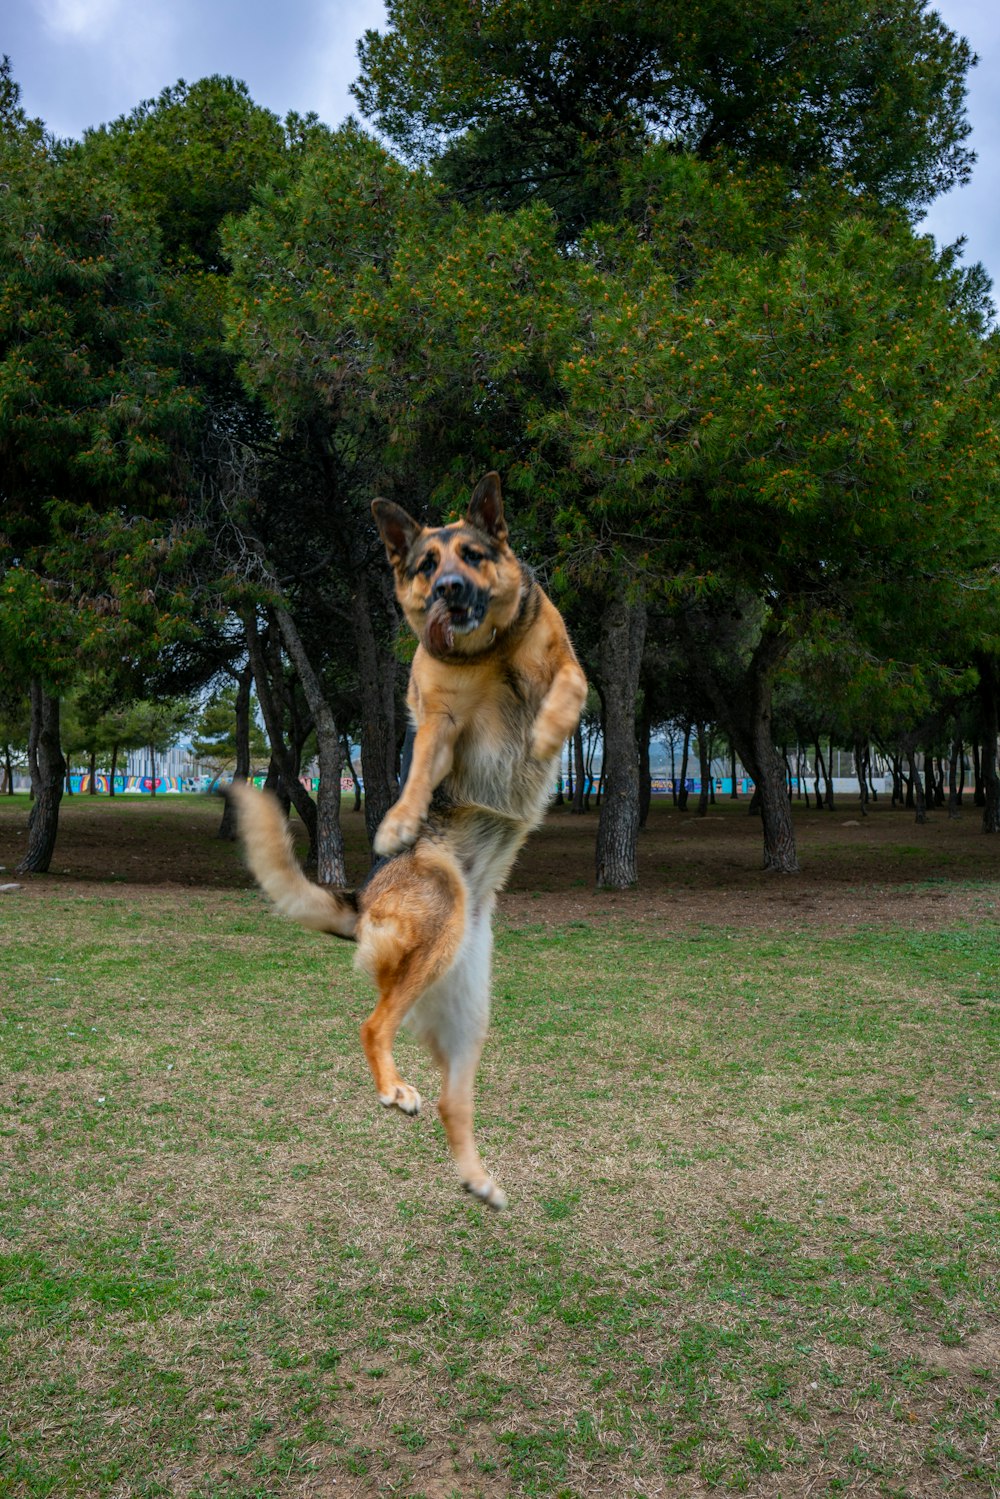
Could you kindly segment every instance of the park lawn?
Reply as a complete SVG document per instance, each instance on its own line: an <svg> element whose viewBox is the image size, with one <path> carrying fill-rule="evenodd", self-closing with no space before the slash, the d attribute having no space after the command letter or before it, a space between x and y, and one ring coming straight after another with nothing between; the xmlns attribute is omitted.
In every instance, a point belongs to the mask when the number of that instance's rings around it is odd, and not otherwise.
<svg viewBox="0 0 1000 1499"><path fill-rule="evenodd" d="M460 1194L433 1109L412 1121L377 1106L356 1034L371 999L347 947L276 920L252 891L32 883L1 906L0 1131L4 1172L0 1250L0 1494L64 1496L441 1495L804 1494L989 1495L994 1489L1000 1383L998 1121L1000 950L991 889L966 920L930 931L891 925L758 932L711 924L652 936L614 915L600 922L499 922L494 1025L479 1081L479 1141L513 1208L496 1216ZM434 1069L405 1039L397 1049L403 1072L433 1098Z"/></svg>

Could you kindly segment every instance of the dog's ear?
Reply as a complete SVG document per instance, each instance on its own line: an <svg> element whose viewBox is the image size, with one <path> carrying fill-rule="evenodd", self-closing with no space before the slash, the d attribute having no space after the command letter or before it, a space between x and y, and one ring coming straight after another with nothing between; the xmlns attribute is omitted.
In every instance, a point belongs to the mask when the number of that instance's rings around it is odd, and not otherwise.
<svg viewBox="0 0 1000 1499"><path fill-rule="evenodd" d="M499 474L492 470L484 476L476 487L471 498L466 518L469 523L500 543L506 542L508 533L504 515Z"/></svg>
<svg viewBox="0 0 1000 1499"><path fill-rule="evenodd" d="M385 546L389 560L394 566L404 561L408 555L415 539L424 528L399 506L388 500L377 498L372 503L372 513Z"/></svg>

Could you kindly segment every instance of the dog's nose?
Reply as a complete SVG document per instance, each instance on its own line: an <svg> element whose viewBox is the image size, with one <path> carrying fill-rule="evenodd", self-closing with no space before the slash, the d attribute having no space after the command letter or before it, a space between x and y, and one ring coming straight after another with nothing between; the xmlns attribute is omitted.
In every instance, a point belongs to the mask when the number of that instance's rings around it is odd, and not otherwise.
<svg viewBox="0 0 1000 1499"><path fill-rule="evenodd" d="M467 586L466 581L461 575L451 574L445 574L436 581L433 590L433 596L435 600L441 599L451 606L460 603L465 595Z"/></svg>

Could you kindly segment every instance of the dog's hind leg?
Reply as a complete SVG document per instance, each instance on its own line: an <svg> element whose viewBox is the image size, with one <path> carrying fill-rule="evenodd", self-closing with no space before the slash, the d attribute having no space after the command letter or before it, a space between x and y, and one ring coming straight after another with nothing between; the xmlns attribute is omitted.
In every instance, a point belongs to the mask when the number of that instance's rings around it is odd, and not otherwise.
<svg viewBox="0 0 1000 1499"><path fill-rule="evenodd" d="M428 1046L443 1075L438 1110L462 1184L472 1194L498 1210L507 1206L506 1196L484 1169L474 1138L474 1082L488 1026L490 1001L490 972L492 948L491 911L487 908L471 918L463 947L446 975L424 996L407 1023L411 1029Z"/></svg>
<svg viewBox="0 0 1000 1499"><path fill-rule="evenodd" d="M462 1183L466 1190L495 1209L507 1207L507 1197L485 1170L476 1145L473 1128L473 1090L479 1054L459 1065L451 1062L442 1065L442 1089L438 1104L439 1112Z"/></svg>
<svg viewBox="0 0 1000 1499"><path fill-rule="evenodd" d="M402 1112L412 1115L419 1112L422 1101L418 1090L403 1079L396 1066L392 1053L393 1042L403 1017L419 995L419 986L415 992L405 984L390 984L382 991L374 1011L361 1027L362 1044L375 1085L379 1101L386 1107L398 1107Z"/></svg>
<svg viewBox="0 0 1000 1499"><path fill-rule="evenodd" d="M386 866L372 883L358 927L357 965L369 974L378 985L379 999L370 1017L361 1025L361 1040L381 1104L415 1115L421 1107L420 1094L399 1074L391 1050L400 1025L422 996L448 970L463 940L466 902L465 885L454 861L436 850L419 847Z"/></svg>

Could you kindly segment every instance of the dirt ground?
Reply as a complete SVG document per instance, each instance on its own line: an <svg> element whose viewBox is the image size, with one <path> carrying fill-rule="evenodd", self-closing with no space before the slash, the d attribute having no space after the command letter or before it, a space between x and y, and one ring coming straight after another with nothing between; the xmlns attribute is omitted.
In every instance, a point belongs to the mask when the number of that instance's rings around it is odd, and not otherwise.
<svg viewBox="0 0 1000 1499"><path fill-rule="evenodd" d="M640 842L640 886L624 893L595 890L593 870L598 813L575 817L557 807L529 842L500 901L500 916L513 925L626 920L660 929L708 924L737 927L848 926L889 921L915 926L940 926L996 906L1000 897L1000 839L983 835L979 810L968 804L956 820L940 808L921 826L910 812L879 803L863 818L855 800L844 800L833 812L794 807L801 874L779 877L763 871L760 821L748 815L746 802L719 802L704 819L656 801ZM216 837L222 806L215 799L190 797L92 799L80 796L63 800L57 849L49 875L23 881L23 896L92 886L245 888L251 885L237 847ZM26 838L27 802L0 798L0 884L11 881ZM362 816L346 809L343 818L350 880L360 884L369 865Z"/></svg>

